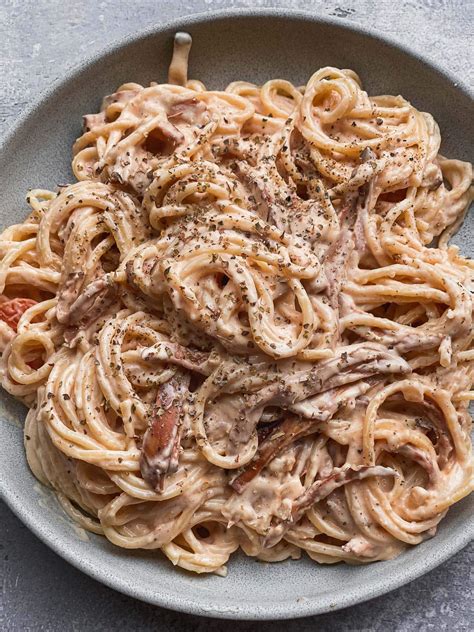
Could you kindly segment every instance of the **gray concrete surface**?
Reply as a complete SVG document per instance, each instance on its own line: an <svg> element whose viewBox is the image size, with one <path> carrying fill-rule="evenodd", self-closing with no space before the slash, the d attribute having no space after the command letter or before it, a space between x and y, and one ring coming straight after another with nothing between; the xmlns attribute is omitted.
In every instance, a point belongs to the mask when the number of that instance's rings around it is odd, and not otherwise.
<svg viewBox="0 0 474 632"><path fill-rule="evenodd" d="M470 546L439 568L422 578L388 595L337 613L290 622L260 624L216 621L174 613L140 603L112 591L72 568L40 542L18 521L4 505L0 504L0 630L10 631L127 630L186 631L223 630L273 632L301 630L376 632L447 631L453 632L474 630L473 585L474 545ZM309 10L357 24L367 24L422 53L473 85L474 75L472 39L474 32L474 0L335 0L331 1L285 0L187 0L79 0L0 0L0 134L5 133L21 111L38 93L77 61L120 37L158 21L196 12L228 7L285 6Z"/></svg>

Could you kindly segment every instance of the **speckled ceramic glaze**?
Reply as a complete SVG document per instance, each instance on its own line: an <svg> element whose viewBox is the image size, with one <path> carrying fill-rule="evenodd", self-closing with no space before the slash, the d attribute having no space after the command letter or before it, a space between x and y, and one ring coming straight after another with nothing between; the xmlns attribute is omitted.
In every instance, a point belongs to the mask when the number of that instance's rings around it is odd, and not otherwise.
<svg viewBox="0 0 474 632"><path fill-rule="evenodd" d="M205 14L154 27L144 34L133 36L70 73L25 114L0 149L0 172L2 176L0 224L4 226L22 220L27 211L24 199L28 187L52 188L73 178L70 169L71 145L80 132L82 114L97 111L103 96L128 80L143 83L165 80L175 30L191 31L194 41L189 76L203 80L210 87L220 88L239 78L259 83L274 76L290 79L295 83L305 83L314 70L327 64L357 70L370 94L403 94L418 108L433 113L442 130L444 155L468 159L474 129L471 98L467 88L409 52L363 30L312 15L280 10L250 11ZM173 567L159 552L128 551L114 547L106 539L78 530L61 511L52 493L35 481L25 461L22 434L24 408L3 392L0 397L0 490L6 502L36 535L66 560L94 578L133 597L172 609L217 617L241 619L271 619L296 617L335 610L383 594L416 578L441 563L467 544L474 534L472 517L474 498L464 500L449 511L436 537L390 561L364 566L319 566L308 559L269 565L238 555L231 560L227 578L191 575ZM469 217L456 239L465 254L473 254L474 224Z"/></svg>

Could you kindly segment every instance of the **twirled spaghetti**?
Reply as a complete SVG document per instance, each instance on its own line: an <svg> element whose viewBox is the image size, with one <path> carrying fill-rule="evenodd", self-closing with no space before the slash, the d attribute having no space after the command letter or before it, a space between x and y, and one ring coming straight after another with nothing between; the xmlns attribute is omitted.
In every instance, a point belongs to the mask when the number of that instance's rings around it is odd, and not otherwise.
<svg viewBox="0 0 474 632"><path fill-rule="evenodd" d="M125 548L161 549L173 563L192 571L224 573L227 560L237 548L266 562L298 557L302 550L319 563L385 560L432 536L448 508L473 490L469 403L473 396L473 314L474 264L448 242L471 202L471 165L439 156L440 134L434 119L399 96L368 97L355 72L328 67L318 70L302 88L280 79L259 86L238 80L222 91L207 90L202 83L186 79L190 37L178 33L168 84L125 84L104 100L100 113L84 116L84 132L74 145L73 169L78 181L53 192L35 189L27 195L32 211L24 222L7 228L0 237L1 385L29 407L25 428L26 457L36 478L55 489L65 510L84 527Z"/></svg>

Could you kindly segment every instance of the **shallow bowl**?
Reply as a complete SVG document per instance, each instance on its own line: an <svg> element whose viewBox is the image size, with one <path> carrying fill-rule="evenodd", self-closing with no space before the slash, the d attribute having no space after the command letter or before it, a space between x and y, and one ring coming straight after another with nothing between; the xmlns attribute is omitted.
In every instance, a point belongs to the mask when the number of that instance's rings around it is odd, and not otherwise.
<svg viewBox="0 0 474 632"><path fill-rule="evenodd" d="M433 113L442 130L444 155L468 160L473 133L472 100L466 87L416 55L365 30L307 14L282 10L253 11L213 12L153 27L144 33L131 36L72 70L24 114L0 148L0 172L2 176L0 224L4 226L20 221L26 215L25 192L31 187L54 188L57 184L73 180L69 165L73 140L80 134L82 114L98 111L102 96L113 92L122 82L131 81L147 84L151 81L165 82L174 33L179 30L190 31L194 39L189 76L200 79L213 88L221 88L234 79L243 79L258 83L273 77L287 78L297 84L305 83L314 70L326 65L355 69L370 94L402 94L418 108ZM15 513L42 540L66 560L102 583L141 600L176 610L217 617L241 619L271 619L296 617L331 611L381 595L416 578L441 563L465 546L474 535L474 497L464 500L449 511L436 537L402 554L398 559L365 566L319 566L307 558L270 565L237 555L230 561L228 577L190 575L175 568L158 552L131 552L113 546L104 538L85 533L72 524L59 507L53 494L36 481L28 469L24 454L21 424L26 410L3 392L0 396L0 493ZM465 254L473 254L474 222L470 218L456 238Z"/></svg>

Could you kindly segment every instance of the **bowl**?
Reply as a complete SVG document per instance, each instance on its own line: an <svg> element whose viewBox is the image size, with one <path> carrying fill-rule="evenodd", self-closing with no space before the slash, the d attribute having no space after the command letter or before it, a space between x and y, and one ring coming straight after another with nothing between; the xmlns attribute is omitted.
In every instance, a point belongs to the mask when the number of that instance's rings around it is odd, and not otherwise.
<svg viewBox="0 0 474 632"><path fill-rule="evenodd" d="M73 180L70 165L72 143L80 133L82 114L98 110L102 97L127 80L142 83L165 80L175 31L189 31L194 39L189 74L215 89L239 78L259 83L271 77L287 78L297 84L305 83L314 70L326 64L356 70L370 94L404 94L418 109L430 111L441 126L444 155L468 160L474 124L470 91L456 80L411 52L361 28L308 14L284 10L212 12L159 25L127 38L68 73L23 115L0 148L0 172L3 176L0 222L3 226L20 221L26 214L25 193L31 187L54 188L57 184ZM39 484L28 469L23 448L22 423L26 410L3 391L0 396L0 491L7 504L33 532L63 558L92 577L121 592L153 604L185 612L216 617L242 619L272 619L298 617L335 610L381 595L414 579L448 559L468 543L474 534L474 497L465 499L450 510L435 538L408 550L395 560L363 566L320 566L307 558L275 564L260 563L239 554L230 561L228 577L190 575L174 567L158 552L120 550L104 538L83 532L62 511L51 491ZM474 222L468 218L456 239L465 254L473 253Z"/></svg>

